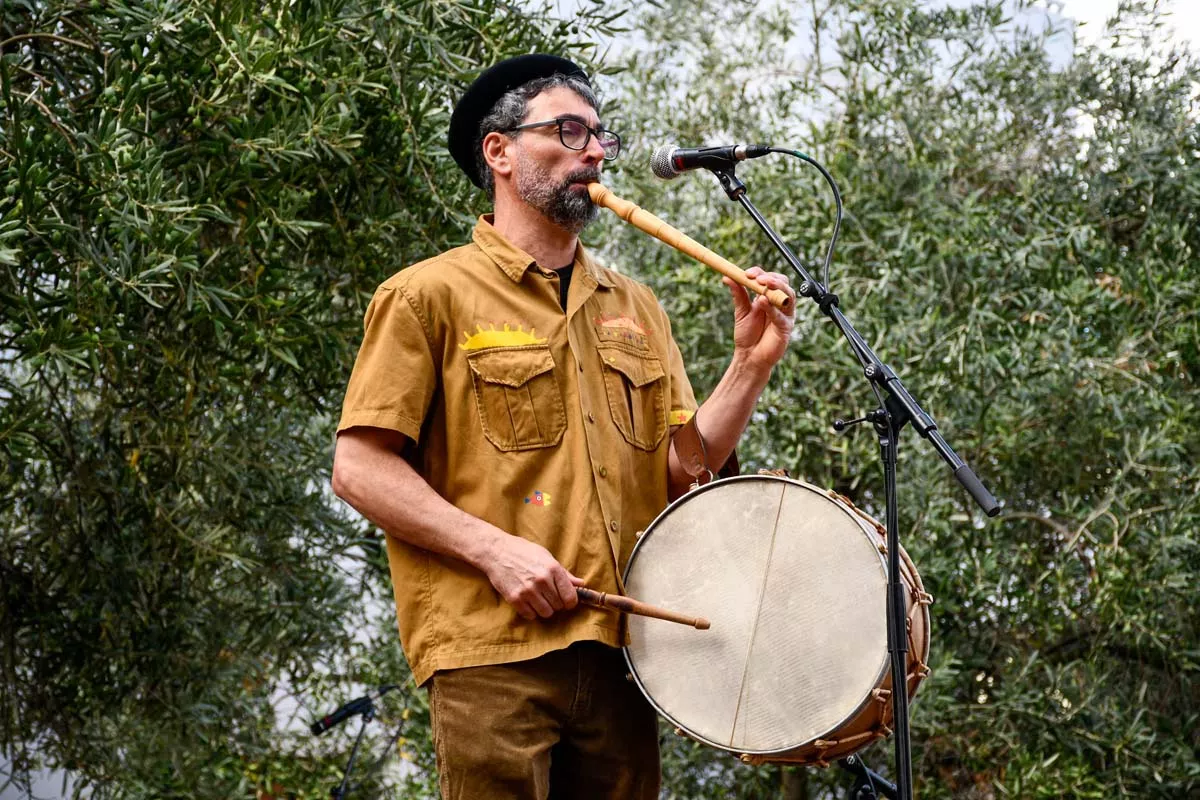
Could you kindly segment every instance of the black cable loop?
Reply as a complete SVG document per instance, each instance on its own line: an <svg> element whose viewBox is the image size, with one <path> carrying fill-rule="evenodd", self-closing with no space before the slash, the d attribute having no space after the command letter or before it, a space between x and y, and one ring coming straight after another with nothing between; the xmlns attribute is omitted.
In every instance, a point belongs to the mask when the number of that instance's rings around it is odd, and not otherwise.
<svg viewBox="0 0 1200 800"><path fill-rule="evenodd" d="M825 167L811 157L801 151L770 146L769 151L793 156L806 162L818 169L827 182L831 189L835 200L836 211L834 227L826 253L822 273L822 283L825 289L829 290L829 272L834 249L838 238L843 217L843 206L839 188L832 176Z"/></svg>
<svg viewBox="0 0 1200 800"><path fill-rule="evenodd" d="M793 156L815 167L825 179L831 190L834 198L836 211L833 231L827 248L823 265L821 286L810 286L806 280L797 293L806 297L815 297L818 305L826 316L830 316L830 309L839 306L837 294L829 292L829 273L834 250L838 239L843 218L843 205L840 191L831 173L820 163L801 151L773 146L767 149L772 152ZM860 362L864 364L871 361L870 354L851 337L843 331L851 348ZM879 407L883 407L884 398L876 381L868 380L868 384L876 398Z"/></svg>

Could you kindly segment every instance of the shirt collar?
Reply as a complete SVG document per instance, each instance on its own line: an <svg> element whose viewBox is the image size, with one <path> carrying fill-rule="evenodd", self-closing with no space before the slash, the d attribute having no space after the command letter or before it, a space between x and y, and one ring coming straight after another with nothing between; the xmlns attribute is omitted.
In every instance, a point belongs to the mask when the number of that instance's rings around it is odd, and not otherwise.
<svg viewBox="0 0 1200 800"><path fill-rule="evenodd" d="M575 264L581 267L585 273L597 282L597 284L606 288L613 288L614 283L605 270L597 265L589 252L581 244L578 244L575 259Z"/></svg>
<svg viewBox="0 0 1200 800"><path fill-rule="evenodd" d="M479 217L472 235L474 243L515 283L519 283L527 270L536 265L536 261L522 250L511 243L493 226L494 216L490 213ZM610 277L594 261L580 242L576 250L574 264L604 288L612 288L614 284Z"/></svg>

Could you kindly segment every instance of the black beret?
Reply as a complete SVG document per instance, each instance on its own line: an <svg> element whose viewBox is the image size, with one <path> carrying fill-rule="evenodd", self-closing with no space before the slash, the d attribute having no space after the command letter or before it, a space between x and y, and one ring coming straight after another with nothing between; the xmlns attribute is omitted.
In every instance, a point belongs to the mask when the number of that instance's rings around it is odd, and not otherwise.
<svg viewBox="0 0 1200 800"><path fill-rule="evenodd" d="M458 102L451 117L448 138L448 149L456 162L476 187L482 187L477 167L474 149L480 123L504 94L530 81L558 74L573 75L588 81L587 74L573 62L557 56L545 54L530 54L510 58L498 63L481 73L469 87Z"/></svg>

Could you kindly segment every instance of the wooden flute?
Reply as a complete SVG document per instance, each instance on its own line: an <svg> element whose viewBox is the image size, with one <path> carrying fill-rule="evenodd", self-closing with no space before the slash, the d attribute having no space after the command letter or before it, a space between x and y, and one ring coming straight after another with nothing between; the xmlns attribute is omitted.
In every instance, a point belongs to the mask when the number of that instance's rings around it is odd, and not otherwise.
<svg viewBox="0 0 1200 800"><path fill-rule="evenodd" d="M581 603L591 606L609 608L632 614L660 619L690 626L700 630L707 630L711 626L707 619L688 616L647 604L625 596L609 594L578 586L577 595Z"/></svg>
<svg viewBox="0 0 1200 800"><path fill-rule="evenodd" d="M793 297L783 290L766 288L748 276L741 268L705 247L657 217L631 202L618 197L600 183L588 183L588 191L594 204L607 208L625 221L733 280L749 290L766 297L771 304L785 314L791 314L794 306Z"/></svg>

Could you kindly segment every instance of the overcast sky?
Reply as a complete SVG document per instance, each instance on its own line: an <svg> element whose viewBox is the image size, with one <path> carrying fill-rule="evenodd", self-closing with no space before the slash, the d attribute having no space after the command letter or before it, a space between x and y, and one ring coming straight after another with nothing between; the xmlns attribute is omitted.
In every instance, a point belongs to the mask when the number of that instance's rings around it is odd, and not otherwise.
<svg viewBox="0 0 1200 800"><path fill-rule="evenodd" d="M1084 24L1080 30L1081 41L1094 42L1102 31L1106 20L1114 13L1118 5L1118 0L1061 0L1049 3L1052 8L1055 4L1061 6L1061 14ZM1194 0L1176 0L1172 3L1163 3L1172 11L1167 23L1175 29L1175 36L1177 40L1190 42L1192 51L1200 47L1200 4Z"/></svg>

